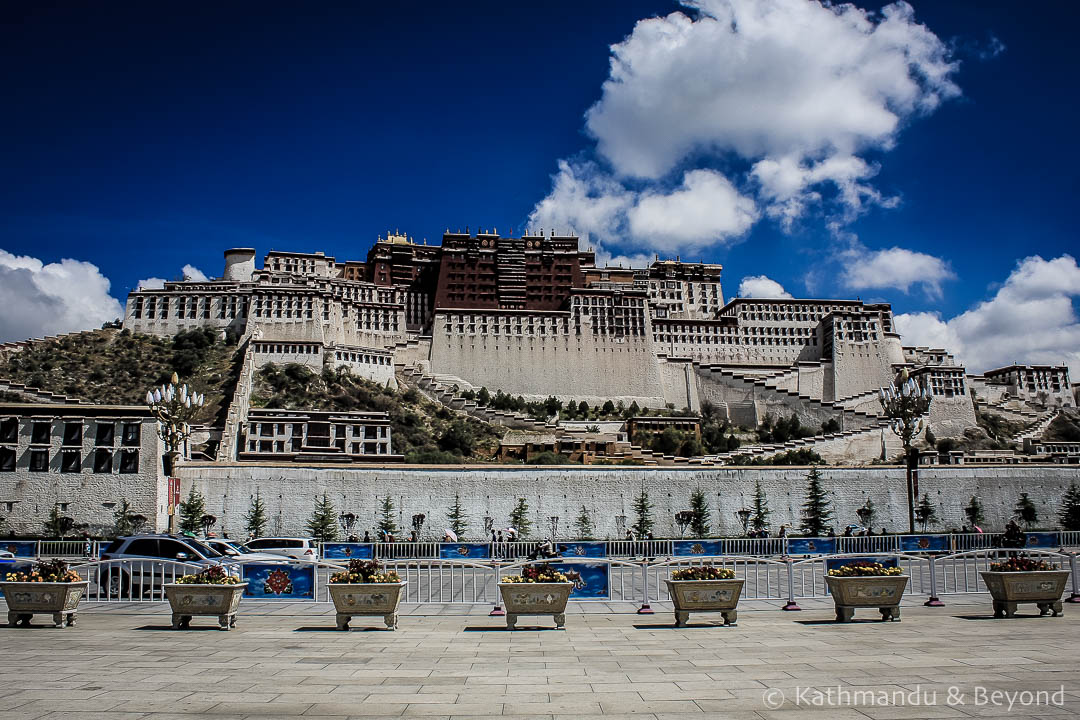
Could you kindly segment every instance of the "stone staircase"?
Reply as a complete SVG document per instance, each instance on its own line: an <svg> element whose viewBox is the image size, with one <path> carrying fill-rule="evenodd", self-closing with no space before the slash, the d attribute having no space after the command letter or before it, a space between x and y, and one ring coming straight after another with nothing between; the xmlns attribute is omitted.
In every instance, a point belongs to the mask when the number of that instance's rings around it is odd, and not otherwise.
<svg viewBox="0 0 1080 720"><path fill-rule="evenodd" d="M91 404L79 399L73 398L5 379L0 379L0 392L10 392L18 394L33 402L56 404L87 405Z"/></svg>
<svg viewBox="0 0 1080 720"><path fill-rule="evenodd" d="M1054 409L1045 413L1032 423L1020 434L1016 436L1015 440L1021 444L1028 439L1035 440L1039 440L1059 413L1059 409Z"/></svg>
<svg viewBox="0 0 1080 720"><path fill-rule="evenodd" d="M795 450L805 449L812 450L824 444L845 439L852 439L869 434L878 434L884 429L889 429L889 421L883 418L878 418L874 425L861 428L830 433L824 433L809 437L790 440L782 443L747 445L741 447L733 451L704 457L704 461L717 464L729 464L738 456L767 457Z"/></svg>
<svg viewBox="0 0 1080 720"><path fill-rule="evenodd" d="M217 460L231 462L237 459L238 447L242 426L246 421L254 379L254 351L248 335L240 341L244 346L244 356L238 380L230 401L220 443L218 449Z"/></svg>
<svg viewBox="0 0 1080 720"><path fill-rule="evenodd" d="M782 388L770 386L767 381L756 376L744 374L721 366L693 361L694 366L716 378L725 379L761 389L802 403L809 408L834 413L841 418L841 428L852 430L879 426L881 416L847 408L839 403L824 402L810 396Z"/></svg>

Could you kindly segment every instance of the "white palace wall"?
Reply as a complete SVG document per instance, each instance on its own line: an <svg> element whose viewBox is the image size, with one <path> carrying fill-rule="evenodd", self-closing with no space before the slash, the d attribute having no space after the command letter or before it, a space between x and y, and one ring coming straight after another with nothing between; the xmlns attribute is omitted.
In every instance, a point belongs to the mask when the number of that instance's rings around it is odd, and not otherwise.
<svg viewBox="0 0 1080 720"><path fill-rule="evenodd" d="M398 526L408 527L413 513L427 514L426 533L442 533L455 494L459 494L468 514L468 538L481 539L484 515L493 517L496 527L505 527L517 498L526 497L534 524L534 536L546 533L549 516L559 516L560 535L572 533L573 521L585 505L601 537L615 537L619 515L633 523L632 501L644 486L650 495L657 535L678 535L673 513L689 508L690 493L700 487L708 496L713 533L732 535L742 532L735 511L750 504L756 481L760 480L772 510L772 529L788 522L797 526L805 492L807 468L617 468L593 466L569 468L501 467L441 468L437 467L383 468L316 466L301 467L279 464L187 464L179 470L185 497L193 482L206 497L206 511L219 517L217 530L238 538L244 535L244 517L257 490L266 504L270 534L302 535L316 498L325 492L338 510L359 514L359 532L375 528L380 500L389 494L394 503ZM988 530L1002 530L1021 492L1028 492L1038 508L1040 525L1055 526L1059 503L1070 482L1080 481L1080 466L1048 465L965 467L923 467L920 473L920 491L928 494L942 518L936 529L958 528L966 522L962 510L973 494L983 503ZM819 468L833 505L836 530L858 521L855 510L871 498L879 513L874 527L895 532L906 528L905 474L901 467Z"/></svg>
<svg viewBox="0 0 1080 720"><path fill-rule="evenodd" d="M447 330L441 316L436 316L431 343L431 370L438 374L456 376L476 387L486 387L493 391L499 389L508 394L537 398L553 395L561 399L585 400L591 405L609 400L631 402L650 407L663 407L665 402L657 358L645 336L627 336L595 335L586 323L580 335L573 331L542 335L461 333Z"/></svg>

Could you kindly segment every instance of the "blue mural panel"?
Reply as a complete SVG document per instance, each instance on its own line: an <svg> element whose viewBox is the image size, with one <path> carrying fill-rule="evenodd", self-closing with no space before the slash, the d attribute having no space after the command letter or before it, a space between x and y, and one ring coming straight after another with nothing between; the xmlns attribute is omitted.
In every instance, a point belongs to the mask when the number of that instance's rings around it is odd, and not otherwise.
<svg viewBox="0 0 1080 720"><path fill-rule="evenodd" d="M859 562L879 563L886 568L898 567L899 563L897 556L866 556L862 557L826 558L825 563L826 572Z"/></svg>
<svg viewBox="0 0 1080 720"><path fill-rule="evenodd" d="M1025 532L1027 540L1027 547L1031 548L1048 549L1046 550L1058 549L1060 546L1059 534L1056 532Z"/></svg>
<svg viewBox="0 0 1080 720"><path fill-rule="evenodd" d="M491 557L490 543L445 543L440 543L440 559L486 559Z"/></svg>
<svg viewBox="0 0 1080 720"><path fill-rule="evenodd" d="M788 555L832 554L836 552L836 538L788 538Z"/></svg>
<svg viewBox="0 0 1080 720"><path fill-rule="evenodd" d="M606 563L563 563L551 562L550 566L560 572L566 573L575 572L579 574L580 578L570 596L570 600L606 600L610 598L610 565Z"/></svg>
<svg viewBox="0 0 1080 720"><path fill-rule="evenodd" d="M673 542L673 556L718 556L723 555L723 540L677 540Z"/></svg>
<svg viewBox="0 0 1080 720"><path fill-rule="evenodd" d="M606 551L606 543L602 541L585 541L581 542L563 542L557 543L561 557L581 557L602 558L607 556Z"/></svg>
<svg viewBox="0 0 1080 720"><path fill-rule="evenodd" d="M242 567L242 579L249 584L244 593L244 597L262 600L315 600L315 565L246 563Z"/></svg>
<svg viewBox="0 0 1080 720"><path fill-rule="evenodd" d="M373 545L369 543L324 543L323 548L323 559L330 560L348 560L353 558L370 559L373 557Z"/></svg>
<svg viewBox="0 0 1080 720"><path fill-rule="evenodd" d="M17 557L22 558L33 558L37 557L37 541L0 540L0 550L5 550L12 553Z"/></svg>
<svg viewBox="0 0 1080 720"><path fill-rule="evenodd" d="M934 535L909 535L901 536L901 550L908 552L933 551L948 551L951 549L950 536L936 534Z"/></svg>

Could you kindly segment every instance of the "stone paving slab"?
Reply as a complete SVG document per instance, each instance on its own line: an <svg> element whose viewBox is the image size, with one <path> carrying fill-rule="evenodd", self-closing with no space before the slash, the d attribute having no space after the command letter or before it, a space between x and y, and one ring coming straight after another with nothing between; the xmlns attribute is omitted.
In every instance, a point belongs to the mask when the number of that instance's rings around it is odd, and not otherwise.
<svg viewBox="0 0 1080 720"><path fill-rule="evenodd" d="M336 633L327 606L295 603L243 603L236 631L220 632L209 620L190 631L171 631L167 606L153 603L85 604L77 628L54 629L41 617L32 629L0 627L0 720L172 720L297 717L307 720L386 717L465 718L628 718L660 720L682 718L904 720L908 718L1062 718L1080 713L1080 607L1067 605L1065 618L1037 617L1032 610L1014 620L991 620L988 597L956 596L943 608L924 608L918 600L909 603L900 624L868 620L836 625L828 600L801 601L803 612L786 614L767 602L741 604L738 626L724 628L707 615L689 627L674 629L670 610L657 602L654 615L636 615L631 604L603 603L609 612L597 613L595 603L570 606L566 630L528 629L508 631L502 618L487 616L487 606L455 606L456 615L439 606L405 606L398 630L368 629Z"/></svg>

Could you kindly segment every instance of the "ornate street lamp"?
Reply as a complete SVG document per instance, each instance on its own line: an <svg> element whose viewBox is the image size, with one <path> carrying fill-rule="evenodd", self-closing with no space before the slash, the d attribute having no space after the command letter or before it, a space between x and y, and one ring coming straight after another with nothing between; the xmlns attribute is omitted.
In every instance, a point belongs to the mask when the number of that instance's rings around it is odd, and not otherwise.
<svg viewBox="0 0 1080 720"><path fill-rule="evenodd" d="M412 527L416 534L417 539L419 540L421 535L423 526L426 520L426 515L422 513L413 514L411 521L412 521Z"/></svg>
<svg viewBox="0 0 1080 720"><path fill-rule="evenodd" d="M615 517L617 529L617 539L621 539L625 536L627 516L623 515L619 515Z"/></svg>
<svg viewBox="0 0 1080 720"><path fill-rule="evenodd" d="M748 508L743 508L735 512L736 515L742 524L743 532L744 537L748 532L749 523L752 513Z"/></svg>
<svg viewBox="0 0 1080 720"><path fill-rule="evenodd" d="M165 448L165 452L162 457L162 466L167 477L172 478L176 458L180 455L184 444L190 435L189 423L204 405L205 395L189 389L187 385L179 385L179 378L174 371L170 384L147 392L146 401L148 407L158 422L158 431ZM175 512L169 517L170 532L175 532ZM172 484L170 481L170 490L169 505L173 505Z"/></svg>
<svg viewBox="0 0 1080 720"><path fill-rule="evenodd" d="M483 519L484 528L485 532L485 538L490 537L494 524L494 518L490 516L485 516Z"/></svg>
<svg viewBox="0 0 1080 720"><path fill-rule="evenodd" d="M914 438L921 432L925 425L924 419L930 408L932 397L925 387L920 386L909 375L906 368L901 372L899 389L894 383L887 388L881 388L879 398L884 416L890 421L891 429L901 440L905 453L909 524L909 533L915 534L915 516L914 511L918 490L918 452L912 445Z"/></svg>
<svg viewBox="0 0 1080 720"><path fill-rule="evenodd" d="M550 530L550 537L553 541L557 539L557 535L559 520L559 516L549 516L548 518Z"/></svg>
<svg viewBox="0 0 1080 720"><path fill-rule="evenodd" d="M208 536L211 528L216 524L217 520L216 516L205 514L200 519L200 523L202 527L204 537Z"/></svg>
<svg viewBox="0 0 1080 720"><path fill-rule="evenodd" d="M861 525L869 530L872 530L872 523L874 518L875 512L870 500L868 499L865 505L857 509L856 513L859 518Z"/></svg>
<svg viewBox="0 0 1080 720"><path fill-rule="evenodd" d="M357 521L357 517L354 513L348 512L342 512L339 516L339 523L342 528L346 541L352 534L352 530Z"/></svg>
<svg viewBox="0 0 1080 720"><path fill-rule="evenodd" d="M694 512L687 510L675 512L675 521L679 528L680 534L681 538L685 533L686 528L693 522L694 516Z"/></svg>

